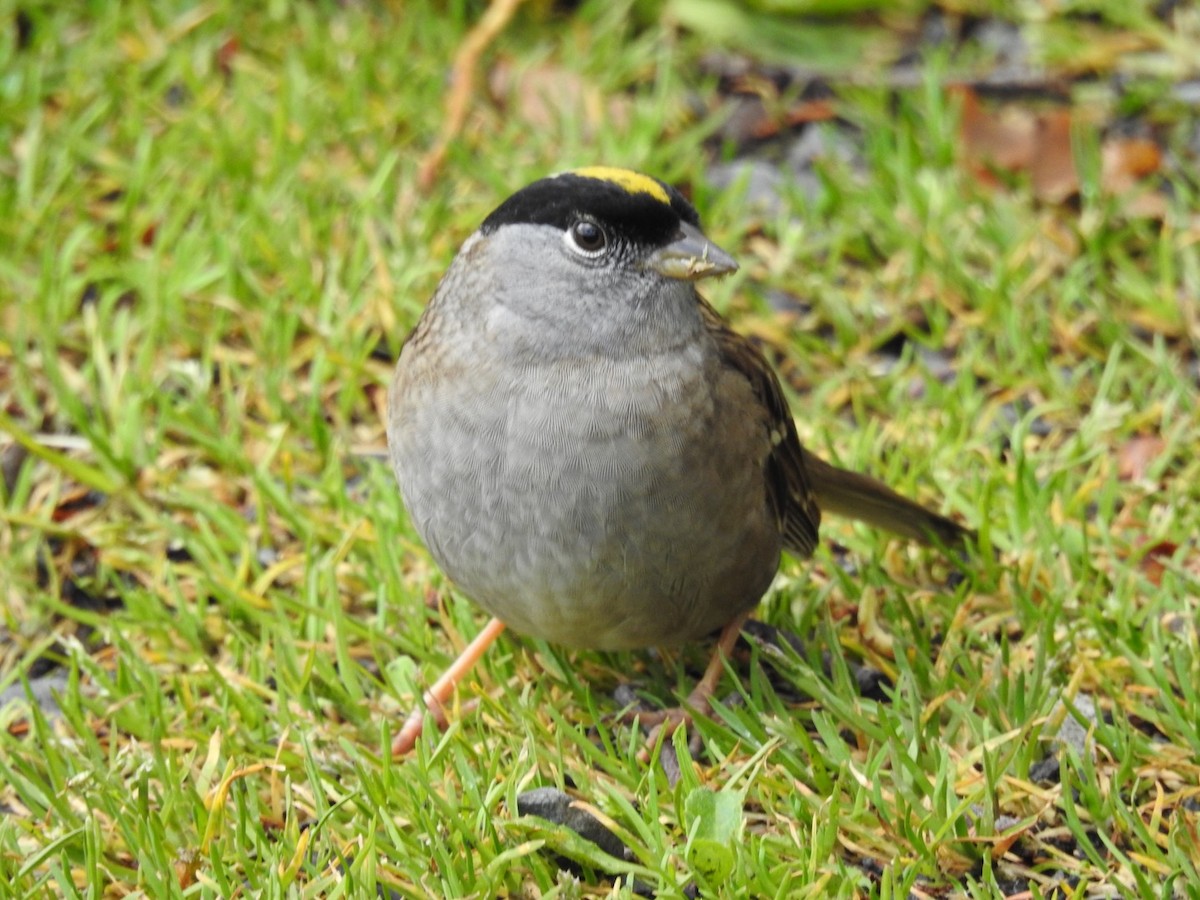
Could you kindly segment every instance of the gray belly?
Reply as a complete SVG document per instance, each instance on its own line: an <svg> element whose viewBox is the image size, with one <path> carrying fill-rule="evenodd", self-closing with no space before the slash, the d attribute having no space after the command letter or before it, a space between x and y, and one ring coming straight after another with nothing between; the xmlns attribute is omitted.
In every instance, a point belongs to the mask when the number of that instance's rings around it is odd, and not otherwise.
<svg viewBox="0 0 1200 900"><path fill-rule="evenodd" d="M767 502L763 472L764 424L751 416L757 407L748 401L717 410L702 371L683 365L646 381L645 367L616 364L587 380L568 370L517 381L502 391L481 382L396 385L388 434L393 463L409 515L437 563L469 597L517 631L569 646L616 649L683 642L709 634L758 601L777 569L781 545L778 526Z"/></svg>

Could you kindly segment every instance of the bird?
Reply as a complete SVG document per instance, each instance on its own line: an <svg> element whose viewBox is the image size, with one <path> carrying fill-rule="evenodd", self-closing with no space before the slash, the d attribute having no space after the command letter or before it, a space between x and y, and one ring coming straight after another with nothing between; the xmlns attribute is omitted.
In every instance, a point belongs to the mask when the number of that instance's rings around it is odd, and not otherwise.
<svg viewBox="0 0 1200 900"><path fill-rule="evenodd" d="M719 632L716 649L686 708L705 713L743 623L771 584L784 552L806 559L816 548L822 512L849 517L920 542L949 548L965 546L974 532L868 476L827 463L802 445L779 379L758 346L739 333L700 295L696 283L735 272L738 262L703 233L698 212L679 190L660 179L621 167L591 166L547 176L522 187L497 206L460 248L401 349L388 393L388 452L407 514L435 562L458 589L493 617L449 671L424 694L424 707L439 715L456 682L504 628L571 649L620 650L684 644ZM422 730L423 709L417 708L396 736L391 750L398 756L410 750Z"/></svg>

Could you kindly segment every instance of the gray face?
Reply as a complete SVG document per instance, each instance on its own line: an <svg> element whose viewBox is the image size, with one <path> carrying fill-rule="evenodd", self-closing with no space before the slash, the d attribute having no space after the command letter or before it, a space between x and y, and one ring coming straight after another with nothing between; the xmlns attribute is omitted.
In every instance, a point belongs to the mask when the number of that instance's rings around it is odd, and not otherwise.
<svg viewBox="0 0 1200 900"><path fill-rule="evenodd" d="M703 326L691 284L642 267L637 250L611 237L599 251L581 247L570 229L566 231L549 225L513 224L467 241L454 267L469 265L494 273L487 283L487 297L457 295L454 301L470 308L457 313L518 357L528 353L542 360L592 355L621 357L662 351L694 339ZM530 346L529 335L537 335L536 346Z"/></svg>

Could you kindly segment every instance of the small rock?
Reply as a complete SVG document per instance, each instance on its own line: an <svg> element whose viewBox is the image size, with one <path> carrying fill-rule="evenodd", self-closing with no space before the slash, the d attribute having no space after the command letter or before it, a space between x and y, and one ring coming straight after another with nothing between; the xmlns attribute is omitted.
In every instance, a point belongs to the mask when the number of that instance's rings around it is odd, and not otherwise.
<svg viewBox="0 0 1200 900"><path fill-rule="evenodd" d="M805 189L804 175L816 179L815 170L819 163L831 161L837 162L854 171L862 171L865 166L859 144L846 128L840 128L831 123L820 123L807 126L788 149L786 159L787 171L801 179L801 187ZM810 193L806 188L804 194L810 201L819 198L819 193ZM815 184L822 190L818 179Z"/></svg>
<svg viewBox="0 0 1200 900"><path fill-rule="evenodd" d="M761 215L773 217L786 210L786 204L783 195L785 188L785 177L778 167L766 161L752 158L714 164L708 169L707 181L715 189L723 191L744 181L744 204L752 211Z"/></svg>
<svg viewBox="0 0 1200 900"><path fill-rule="evenodd" d="M626 859L628 850L623 842L593 816L574 805L575 801L571 796L555 788L543 787L524 792L517 799L517 811L519 815L535 816L566 827L600 847L603 851L618 859Z"/></svg>
<svg viewBox="0 0 1200 900"><path fill-rule="evenodd" d="M24 463L28 456L28 451L21 445L14 443L0 448L0 480L3 484L5 496L11 495L16 486L17 481Z"/></svg>
<svg viewBox="0 0 1200 900"><path fill-rule="evenodd" d="M1031 766L1029 772L1029 779L1035 783L1044 785L1058 783L1060 779L1060 766L1058 758L1054 756L1050 756Z"/></svg>
<svg viewBox="0 0 1200 900"><path fill-rule="evenodd" d="M1193 107L1200 107L1200 79L1190 79L1178 83L1174 85L1171 91L1173 98L1180 102Z"/></svg>
<svg viewBox="0 0 1200 900"><path fill-rule="evenodd" d="M69 674L65 668L56 668L44 676L28 679L29 695L48 719L56 719L61 714L57 698L68 688ZM0 709L13 702L20 702L27 699L24 683L16 682L0 692Z"/></svg>
<svg viewBox="0 0 1200 900"><path fill-rule="evenodd" d="M1066 713L1054 740L1061 746L1071 746L1081 757L1092 752L1089 739L1090 725L1097 721L1095 705L1091 698L1084 694L1078 694L1069 702L1074 711L1064 709ZM1051 720L1064 708L1065 704L1060 700L1051 713ZM1082 722L1076 718L1076 713L1086 721Z"/></svg>

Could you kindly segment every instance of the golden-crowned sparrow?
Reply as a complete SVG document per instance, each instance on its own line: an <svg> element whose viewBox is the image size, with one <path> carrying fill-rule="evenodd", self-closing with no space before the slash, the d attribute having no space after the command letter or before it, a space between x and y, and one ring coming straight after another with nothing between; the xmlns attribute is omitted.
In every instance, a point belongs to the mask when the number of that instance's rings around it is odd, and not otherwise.
<svg viewBox="0 0 1200 900"><path fill-rule="evenodd" d="M822 510L847 515L917 540L953 545L968 533L958 525L896 494L874 479L830 466L802 447L778 380L758 348L734 331L697 292L693 282L736 270L734 258L704 237L696 211L679 192L658 180L627 170L596 166L538 180L505 200L464 243L401 352L389 399L388 445L404 504L434 559L458 587L497 619L480 640L489 641L503 626L573 648L623 649L694 641L725 627L720 647L726 650L774 577L783 549L805 558L815 549ZM414 718L395 743L397 753L409 747L419 726ZM449 692L444 680L425 699L435 707ZM711 690L721 671L717 655L702 687Z"/></svg>

